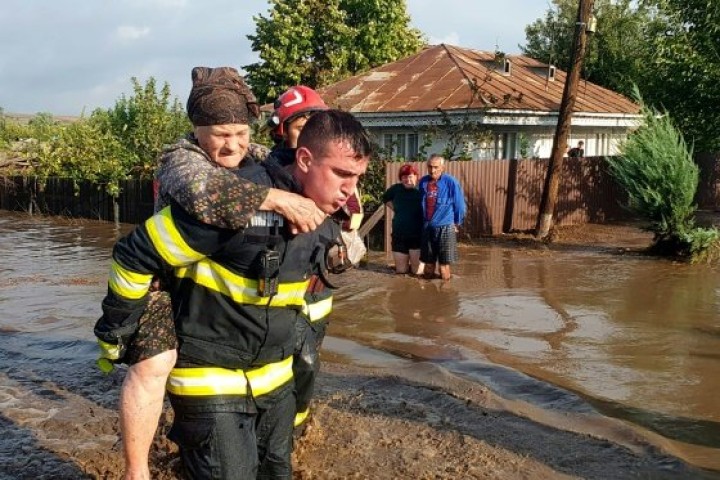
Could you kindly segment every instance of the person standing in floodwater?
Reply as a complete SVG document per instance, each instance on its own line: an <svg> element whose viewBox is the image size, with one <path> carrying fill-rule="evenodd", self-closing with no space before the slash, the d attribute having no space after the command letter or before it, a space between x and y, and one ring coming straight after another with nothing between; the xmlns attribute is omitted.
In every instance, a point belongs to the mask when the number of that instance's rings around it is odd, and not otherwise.
<svg viewBox="0 0 720 480"><path fill-rule="evenodd" d="M400 169L398 175L400 182L393 185L386 190L382 197L382 202L393 211L391 242L396 274L404 274L408 272L408 267L413 276L421 273L422 265L420 261L420 246L423 223L422 196L417 187L418 177L418 170L412 164L405 164Z"/></svg>
<svg viewBox="0 0 720 480"><path fill-rule="evenodd" d="M419 189L421 193L424 218L424 224L421 241L421 253L420 260L425 264L423 275L428 279L436 277L436 263L438 264L439 276L444 280L449 280L451 276L450 265L457 262L458 258L457 243L457 233L464 220L466 209L462 188L457 180L452 176L444 172L445 158L438 154L432 154L427 161L428 174L420 180Z"/></svg>

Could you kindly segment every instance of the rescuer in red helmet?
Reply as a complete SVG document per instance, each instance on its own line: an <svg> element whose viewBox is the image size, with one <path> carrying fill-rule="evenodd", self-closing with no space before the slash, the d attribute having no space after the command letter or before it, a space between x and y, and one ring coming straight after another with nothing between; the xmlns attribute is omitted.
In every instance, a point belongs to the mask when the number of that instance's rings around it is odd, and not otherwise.
<svg viewBox="0 0 720 480"><path fill-rule="evenodd" d="M293 360L293 371L295 382L296 408L295 426L300 427L304 424L310 412L310 402L313 396L315 380L320 367L319 348L324 338L333 300L332 289L316 278L312 278L304 298L303 313L304 322L298 324L297 333L299 338L298 347ZM271 130L271 135L275 143L272 152L273 156L290 163L294 157L299 135L309 118L315 113L329 108L318 93L310 87L301 85L291 87L279 96L274 103L274 110L267 123ZM337 213L336 218L343 226L342 236L348 248L346 257L353 263L357 263L364 254L364 245L356 231L362 218L362 207L357 188L347 201L347 208ZM358 243L363 249L358 256ZM351 251L353 243L356 247Z"/></svg>
<svg viewBox="0 0 720 480"><path fill-rule="evenodd" d="M268 121L276 148L295 148L300 132L310 116L317 111L327 110L328 107L318 93L307 86L299 85L290 88L278 97L274 104L274 110Z"/></svg>

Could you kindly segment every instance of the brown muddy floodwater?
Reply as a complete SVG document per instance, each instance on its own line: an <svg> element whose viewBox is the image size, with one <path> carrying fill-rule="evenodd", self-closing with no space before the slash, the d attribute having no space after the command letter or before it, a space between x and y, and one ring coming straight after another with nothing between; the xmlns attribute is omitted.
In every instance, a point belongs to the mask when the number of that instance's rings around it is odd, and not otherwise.
<svg viewBox="0 0 720 480"><path fill-rule="evenodd" d="M582 249L558 251L487 245L461 248L462 264L455 269L456 276L448 283L392 275L382 264L384 257L375 256L370 269L353 271L343 276L325 352L333 360L390 368L414 362L432 362L451 374L483 383L504 398L568 416L611 416L632 424L653 443L697 466L720 471L720 273L716 268L679 264L637 255L623 255ZM76 402L77 421L89 411L115 408L111 401L95 390L98 384L87 372L96 356L92 327L100 312L99 303L105 292L111 247L117 237L132 227L100 222L34 217L0 210L0 425L16 439L17 451L4 444L0 450L0 467L4 459L33 448L55 449L51 440L38 438L32 427L50 421L54 412L25 407L30 403ZM92 440L100 447L116 437L99 435ZM72 465L58 464L58 469L72 470ZM72 424L72 415L62 420Z"/></svg>

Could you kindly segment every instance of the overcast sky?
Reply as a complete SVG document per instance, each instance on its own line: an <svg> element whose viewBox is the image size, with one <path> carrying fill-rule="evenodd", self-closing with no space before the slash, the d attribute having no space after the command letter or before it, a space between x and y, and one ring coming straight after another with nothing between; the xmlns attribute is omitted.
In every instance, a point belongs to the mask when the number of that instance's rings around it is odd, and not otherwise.
<svg viewBox="0 0 720 480"><path fill-rule="evenodd" d="M233 66L239 69L258 60L245 35L255 33L254 15L268 12L268 0L3 0L0 10L0 106L8 113L27 113L48 112L58 115L78 115L84 110L87 114L97 107L110 108L120 96L132 92L131 77L137 77L143 84L152 75L159 83L168 82L172 93L184 103L190 88L190 71L193 66ZM518 45L525 42L524 28L550 8L547 0L406 0L412 25L423 31L431 44L444 43L483 50L494 50L496 44L507 53L519 53Z"/></svg>

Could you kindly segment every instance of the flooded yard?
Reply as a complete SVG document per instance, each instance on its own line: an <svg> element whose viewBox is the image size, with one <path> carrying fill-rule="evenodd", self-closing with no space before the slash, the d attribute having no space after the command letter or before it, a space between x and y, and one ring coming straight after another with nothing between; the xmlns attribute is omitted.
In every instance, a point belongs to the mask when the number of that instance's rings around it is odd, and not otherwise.
<svg viewBox="0 0 720 480"><path fill-rule="evenodd" d="M418 378L447 375L485 386L519 413L544 424L563 423L562 428L594 435L624 423L662 451L698 467L720 470L720 271L710 266L692 266L644 256L618 248L600 249L581 244L559 249L480 241L460 248L462 261L449 283L393 275L382 254L372 254L369 267L344 274L323 355L325 361L402 372L412 368ZM8 434L0 446L0 467L20 469L17 452L44 451L37 461L53 462L57 478L82 478L83 467L66 459L80 448L101 452L117 448L117 434L106 426L89 427L88 418L103 418L115 409L117 385L109 385L93 367L96 353L92 331L105 291L111 248L116 238L132 227L89 221L35 217L0 211L0 418ZM68 442L67 434L83 438L82 446ZM119 468L114 459L106 468Z"/></svg>

